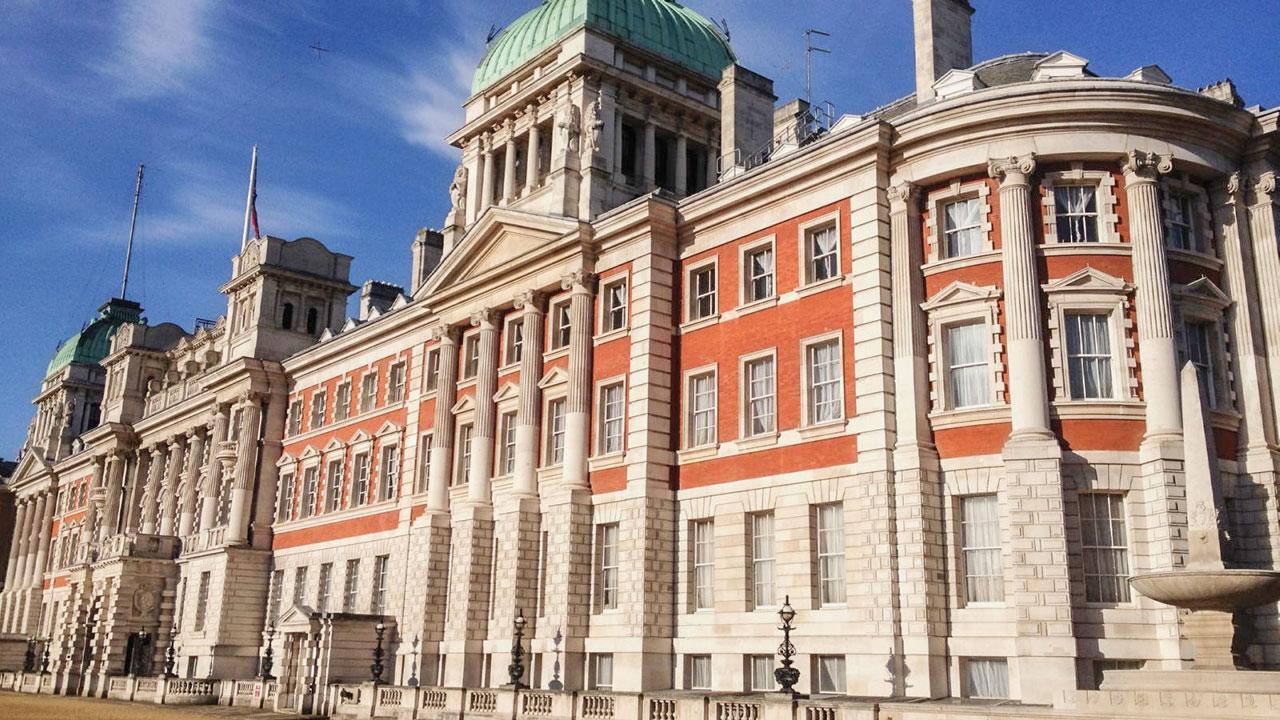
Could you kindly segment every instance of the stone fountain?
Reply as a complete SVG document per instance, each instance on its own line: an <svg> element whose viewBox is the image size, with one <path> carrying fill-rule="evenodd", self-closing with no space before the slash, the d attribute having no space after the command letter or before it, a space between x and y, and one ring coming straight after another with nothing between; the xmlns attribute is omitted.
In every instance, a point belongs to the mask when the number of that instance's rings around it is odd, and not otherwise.
<svg viewBox="0 0 1280 720"><path fill-rule="evenodd" d="M1235 634L1234 613L1280 600L1280 572L1226 567L1223 547L1227 539L1220 473L1205 400L1194 364L1185 363L1180 376L1184 430L1185 480L1188 521L1189 558L1186 568L1131 577L1131 587L1149 598L1188 611L1183 614L1183 632L1194 648L1194 665L1190 671L1125 671L1108 673L1103 690L1173 690L1195 685L1216 690L1271 693L1280 691L1280 672L1238 672L1232 649Z"/></svg>

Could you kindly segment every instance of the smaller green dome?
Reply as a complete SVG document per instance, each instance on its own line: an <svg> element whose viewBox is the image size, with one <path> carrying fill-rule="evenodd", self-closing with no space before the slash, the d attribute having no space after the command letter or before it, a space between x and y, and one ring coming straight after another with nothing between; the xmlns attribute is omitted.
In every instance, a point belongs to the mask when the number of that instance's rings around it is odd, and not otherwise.
<svg viewBox="0 0 1280 720"><path fill-rule="evenodd" d="M541 5L514 21L492 40L475 74L472 92L479 93L577 29L585 27L607 34L668 59L713 81L718 81L724 69L737 60L726 38L708 19L672 0L543 0Z"/></svg>
<svg viewBox="0 0 1280 720"><path fill-rule="evenodd" d="M120 299L112 299L99 308L99 316L89 323L79 332L69 338L59 346L47 368L46 378L74 363L95 364L99 362L110 352L111 342L116 332L121 325L128 323L136 323L141 321L141 306L134 302Z"/></svg>

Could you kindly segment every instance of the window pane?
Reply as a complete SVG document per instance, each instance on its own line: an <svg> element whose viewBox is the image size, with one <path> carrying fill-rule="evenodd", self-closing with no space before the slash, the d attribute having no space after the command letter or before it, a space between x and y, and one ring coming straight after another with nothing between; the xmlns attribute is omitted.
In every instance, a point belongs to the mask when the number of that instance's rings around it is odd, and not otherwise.
<svg viewBox="0 0 1280 720"><path fill-rule="evenodd" d="M710 521L701 521L693 524L694 572L694 586L695 608L699 610L714 608L714 551L713 526Z"/></svg>
<svg viewBox="0 0 1280 720"><path fill-rule="evenodd" d="M1003 659L994 659L972 658L965 661L965 697L979 698L1003 699L1008 697L1008 674L1007 661Z"/></svg>
<svg viewBox="0 0 1280 720"><path fill-rule="evenodd" d="M1086 585L1086 598L1088 602L1109 603L1129 602L1130 598L1128 578L1129 572L1127 553L1127 534L1122 496L1117 494L1091 493L1081 493L1079 497L1080 509L1082 546L1084 557Z"/></svg>
<svg viewBox="0 0 1280 720"><path fill-rule="evenodd" d="M1054 195L1057 233L1059 242L1098 242L1098 217L1096 195L1096 188L1089 186L1067 186L1054 188Z"/></svg>
<svg viewBox="0 0 1280 720"><path fill-rule="evenodd" d="M844 693L846 688L845 681L846 669L844 656L819 656L817 660L818 692L823 693Z"/></svg>
<svg viewBox="0 0 1280 720"><path fill-rule="evenodd" d="M1111 346L1109 319L1105 314L1072 314L1065 317L1066 329L1068 369L1071 399L1104 399L1113 397Z"/></svg>
<svg viewBox="0 0 1280 720"><path fill-rule="evenodd" d="M837 261L838 245L838 235L835 227L828 227L810 233L808 251L810 260L808 269L810 282L820 282L835 277L838 273Z"/></svg>
<svg viewBox="0 0 1280 720"><path fill-rule="evenodd" d="M774 295L774 256L772 247L766 247L746 254L746 290L745 294L747 303L769 298Z"/></svg>
<svg viewBox="0 0 1280 720"><path fill-rule="evenodd" d="M774 574L774 517L772 513L761 513L752 516L752 564L755 608L776 606Z"/></svg>
<svg viewBox="0 0 1280 720"><path fill-rule="evenodd" d="M688 664L688 688L692 690L711 690L711 656L701 655L699 656L687 656L686 660Z"/></svg>
<svg viewBox="0 0 1280 720"><path fill-rule="evenodd" d="M600 401L601 405L600 412L601 421L600 444L600 451L603 455L623 452L625 422L624 413L625 409L624 388L622 384L615 384L602 389Z"/></svg>
<svg viewBox="0 0 1280 720"><path fill-rule="evenodd" d="M944 245L945 257L950 258L972 255L982 251L982 230L981 207L979 199L975 198L950 203L944 206Z"/></svg>
<svg viewBox="0 0 1280 720"><path fill-rule="evenodd" d="M689 427L690 436L689 447L698 447L713 444L716 438L716 398L715 375L711 373L690 377L689 399L691 411Z"/></svg>
<svg viewBox="0 0 1280 720"><path fill-rule="evenodd" d="M951 409L957 409L991 404L992 399L989 363L990 358L988 329L984 322L947 327L945 340L948 370L948 381Z"/></svg>
<svg viewBox="0 0 1280 720"><path fill-rule="evenodd" d="M962 544L962 558L965 580L965 599L968 603L1004 601L1002 549L1000 537L999 507L996 495L980 495L961 498L960 505Z"/></svg>
<svg viewBox="0 0 1280 720"><path fill-rule="evenodd" d="M807 350L809 390L809 415L811 424L839 420L841 415L839 342L831 340L809 346Z"/></svg>
<svg viewBox="0 0 1280 720"><path fill-rule="evenodd" d="M817 526L819 599L821 604L840 604L846 602L843 508L838 505L824 505L817 508Z"/></svg>
<svg viewBox="0 0 1280 720"><path fill-rule="evenodd" d="M1184 327L1184 336L1186 348L1186 357L1197 369L1200 386L1210 408L1216 407L1217 402L1213 346L1214 324L1206 322L1187 322Z"/></svg>
<svg viewBox="0 0 1280 720"><path fill-rule="evenodd" d="M750 691L772 691L777 690L774 677L774 658L770 655L756 655L749 658L750 669Z"/></svg>
<svg viewBox="0 0 1280 720"><path fill-rule="evenodd" d="M746 363L747 387L747 403L746 434L750 436L773 432L775 427L774 406L775 379L773 358L763 358Z"/></svg>

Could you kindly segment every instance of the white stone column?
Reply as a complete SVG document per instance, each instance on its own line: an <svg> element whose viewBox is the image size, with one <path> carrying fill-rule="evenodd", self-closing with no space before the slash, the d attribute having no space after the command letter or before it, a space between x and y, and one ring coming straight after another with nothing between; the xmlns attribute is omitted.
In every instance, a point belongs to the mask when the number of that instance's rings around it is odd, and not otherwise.
<svg viewBox="0 0 1280 720"><path fill-rule="evenodd" d="M502 190L502 205L508 205L516 198L516 164L517 146L512 122L508 121L507 126L507 136L504 146L504 170Z"/></svg>
<svg viewBox="0 0 1280 720"><path fill-rule="evenodd" d="M1259 298L1280 298L1280 234L1277 227L1280 222L1280 195L1277 191L1277 173L1269 169L1246 181L1249 224L1254 263L1255 282ZM1260 302L1258 305L1265 342L1270 378L1271 406L1274 412L1280 412L1280 302Z"/></svg>
<svg viewBox="0 0 1280 720"><path fill-rule="evenodd" d="M567 396L565 410L565 445L562 480L565 485L572 488L586 488L589 484L587 461L589 451L592 393L592 356L593 350L592 315L594 276L586 271L576 271L562 279L562 288L570 291L570 331Z"/></svg>
<svg viewBox="0 0 1280 720"><path fill-rule="evenodd" d="M475 394L475 411L468 493L470 502L486 504L492 502L490 485L493 469L493 453L495 441L495 408L493 397L496 392L496 380L498 361L498 347L499 327L497 314L491 310L485 310L471 315L471 325L479 328L479 358Z"/></svg>
<svg viewBox="0 0 1280 720"><path fill-rule="evenodd" d="M434 423L428 473L428 511L447 513L449 509L450 474L454 441L454 421L452 407L456 400L458 357L458 338L456 329L445 327L434 330L433 336L438 342L439 366L434 414Z"/></svg>
<svg viewBox="0 0 1280 720"><path fill-rule="evenodd" d="M19 567L23 561L26 548L26 539L32 522L33 508L30 499L22 499L17 504L14 528L6 571L4 590L12 590L15 586L15 581L19 574Z"/></svg>
<svg viewBox="0 0 1280 720"><path fill-rule="evenodd" d="M240 432L237 441L237 456L231 493L230 510L226 538L228 544L238 544L246 542L248 538L249 509L250 497L256 465L262 398L256 393L248 393L241 399Z"/></svg>
<svg viewBox="0 0 1280 720"><path fill-rule="evenodd" d="M495 176L496 171L492 149L487 139L483 146L483 159L482 182L480 209L481 211L493 205Z"/></svg>
<svg viewBox="0 0 1280 720"><path fill-rule="evenodd" d="M160 520L158 526L158 535L173 535L175 528L175 516L180 482L187 450L187 440L185 436L179 436L170 441L168 454L169 460L160 497Z"/></svg>
<svg viewBox="0 0 1280 720"><path fill-rule="evenodd" d="M682 130L677 135L675 153L675 181L674 186L676 194L680 196L684 196L688 194L687 174L688 174L687 163L687 138Z"/></svg>
<svg viewBox="0 0 1280 720"><path fill-rule="evenodd" d="M545 297L542 293L530 291L520 295L515 302L516 309L521 311L522 340L523 344L520 368L520 393L516 419L514 490L517 495L526 496L536 495L538 491L537 471L540 443L541 409L541 394L538 384L541 379L545 312L543 308Z"/></svg>
<svg viewBox="0 0 1280 720"><path fill-rule="evenodd" d="M216 522L220 499L219 492L222 484L223 464L216 457L222 444L228 441L230 409L230 405L217 405L210 433L211 442L210 449L210 459L204 485L201 491L200 530L204 531L213 528Z"/></svg>
<svg viewBox="0 0 1280 720"><path fill-rule="evenodd" d="M38 587L43 576L50 539L52 518L54 511L53 490L43 492L39 496L36 515L38 524L34 529L33 537L35 545L32 553L34 560L27 569L27 576L23 586L28 587Z"/></svg>
<svg viewBox="0 0 1280 720"><path fill-rule="evenodd" d="M896 434L898 448L932 447L932 435L927 415L929 403L927 329L926 319L919 305L924 301L922 229L919 204L921 195L919 188L909 183L902 183L889 188L891 227L891 263Z"/></svg>
<svg viewBox="0 0 1280 720"><path fill-rule="evenodd" d="M204 468L204 460L207 444L207 433L205 427L199 427L188 434L189 452L187 466L181 492L182 497L178 523L178 537L186 537L193 532L196 516L196 505L199 497L198 490Z"/></svg>
<svg viewBox="0 0 1280 720"><path fill-rule="evenodd" d="M89 551L95 541L99 522L101 522L101 506L103 498L103 488L106 460L106 456L94 458L92 476L89 495L89 499L85 513L85 520L82 531L79 552L81 557L88 561L90 556Z"/></svg>
<svg viewBox="0 0 1280 720"><path fill-rule="evenodd" d="M656 127L651 117L647 117L645 122L643 140L643 163L642 186L646 192L654 189L656 185Z"/></svg>
<svg viewBox="0 0 1280 720"><path fill-rule="evenodd" d="M1131 150L1123 166L1128 204L1134 278L1136 288L1137 320L1143 396L1145 401L1147 426L1144 443L1181 439L1182 423L1177 358L1172 317L1169 271L1160 208L1158 177L1172 170L1172 157Z"/></svg>
<svg viewBox="0 0 1280 720"><path fill-rule="evenodd" d="M146 478L146 483L140 508L140 516L139 531L143 534L154 534L157 528L158 504L162 476L165 470L165 449L163 444L158 444L150 450L150 461Z"/></svg>
<svg viewBox="0 0 1280 720"><path fill-rule="evenodd" d="M150 452L145 448L140 447L133 451L132 476L127 485L121 498L122 510L122 520L119 532L124 533L134 533L138 532L142 512L142 508L147 482L148 471L150 467Z"/></svg>
<svg viewBox="0 0 1280 720"><path fill-rule="evenodd" d="M541 149L541 133L536 116L536 108L531 105L528 111L532 120L528 133L528 138L526 166L525 193L532 192L539 184L538 166Z"/></svg>
<svg viewBox="0 0 1280 720"><path fill-rule="evenodd" d="M990 160L989 174L1000 181L1000 208L1005 309L1012 429L1011 440L1024 437L1041 438L1049 436L1048 385L1045 365L1042 308L1036 261L1035 225L1031 212L1030 182L1036 166L1035 155Z"/></svg>
<svg viewBox="0 0 1280 720"><path fill-rule="evenodd" d="M100 543L110 536L122 531L124 522L120 515L124 489L124 479L127 463L125 456L119 450L108 457L107 477L102 515L99 522L98 542Z"/></svg>

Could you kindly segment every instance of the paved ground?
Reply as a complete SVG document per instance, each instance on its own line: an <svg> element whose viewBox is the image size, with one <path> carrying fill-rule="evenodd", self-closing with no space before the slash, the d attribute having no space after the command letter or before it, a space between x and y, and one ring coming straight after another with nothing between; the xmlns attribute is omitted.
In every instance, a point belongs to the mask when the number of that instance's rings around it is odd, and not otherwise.
<svg viewBox="0 0 1280 720"><path fill-rule="evenodd" d="M284 718L295 720L300 716L285 716L262 710L213 706L199 706L183 707L93 699L19 694L0 690L0 718L7 720L212 720L218 718L235 718L241 720L280 720Z"/></svg>

